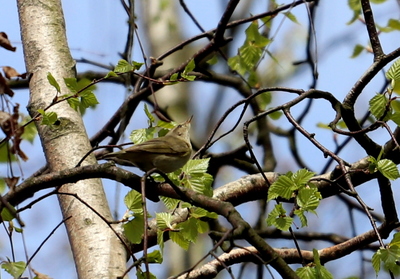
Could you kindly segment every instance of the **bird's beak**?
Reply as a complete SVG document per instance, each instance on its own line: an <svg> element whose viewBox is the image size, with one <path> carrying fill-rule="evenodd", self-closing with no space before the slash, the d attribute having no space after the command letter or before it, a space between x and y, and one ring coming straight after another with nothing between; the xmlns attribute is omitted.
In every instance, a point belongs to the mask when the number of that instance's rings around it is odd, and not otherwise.
<svg viewBox="0 0 400 279"><path fill-rule="evenodd" d="M185 121L185 124L191 123L193 116L194 115L190 116L190 118Z"/></svg>

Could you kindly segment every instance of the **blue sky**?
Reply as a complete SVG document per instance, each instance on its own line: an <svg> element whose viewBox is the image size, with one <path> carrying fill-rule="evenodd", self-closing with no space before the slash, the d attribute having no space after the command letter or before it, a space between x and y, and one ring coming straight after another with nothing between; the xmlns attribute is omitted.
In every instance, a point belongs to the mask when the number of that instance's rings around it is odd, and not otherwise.
<svg viewBox="0 0 400 279"><path fill-rule="evenodd" d="M352 16L345 1L321 1L315 24L319 59L318 64L319 74L318 89L330 91L341 100L357 80L372 62L372 56L365 53L354 59L350 59L353 47L356 43L367 45L368 41L365 29L361 23L357 22L350 26L346 25ZM120 58L117 52L122 52L124 48L126 29L126 15L118 1L74 0L63 2L67 28L67 35L72 54L75 59L84 58L106 64L115 64ZM72 260L63 227L50 240L43 248L34 261L34 268L55 278L72 278L76 275L73 267L63 262ZM61 218L56 198L52 197L37 205L22 216L27 225L25 232L26 244L31 255L39 244ZM14 1L4 1L0 14L0 31L6 32L17 51L13 53L0 49L1 65L13 66L20 72L24 72L24 63L19 29L17 9ZM115 108L109 104L117 104L124 99L125 88L108 84L101 84L96 92L100 103L96 110L88 111L84 119L89 136L93 135L105 122ZM298 17L300 24L296 25L287 20L282 21L282 26L277 33L270 50L276 51L283 47L279 42L287 36L293 36L292 42L298 44L300 51L292 54L299 60L304 58L304 38L307 22L307 13L303 6L291 11ZM317 101L312 108L313 112L308 116L304 125L309 131L316 133L316 138L329 148L334 148L331 132L317 128L315 119L328 124L334 116L325 102ZM187 3L206 30L214 27L222 11L224 1L207 0L199 2L191 1ZM39 140L36 140L33 146L24 142L21 149L26 150L31 160L22 163L23 177L27 177L36 170L38 165L44 165L45 161ZM299 143L306 147L302 153L311 168L319 171L324 161L323 154L300 137ZM274 137L276 150L280 151L277 171L284 172L294 167L286 142ZM377 7L375 14L377 22L381 25L385 25L389 17L397 18L399 7L393 2ZM307 89L311 81L308 69L304 68L304 72L298 73L283 86ZM380 89L383 79L379 75L366 89L366 97L361 98L356 106L360 109L366 107L369 99ZM198 100L210 99L215 86L197 82L193 87L193 93ZM341 155L350 162L357 160L365 155L355 144L350 144ZM392 34L382 34L381 38L386 53L399 46L400 39ZM28 101L28 90L16 90L16 95L12 100L21 104L21 112L28 113L24 109ZM380 211L379 203L371 193L370 188L359 190L366 202ZM332 224L321 213L319 217L311 217L311 222L318 222L321 229L329 231ZM198 32L184 14L178 14L184 22L185 33L188 37ZM240 172L226 172L219 180L217 186L241 176ZM10 257L9 244L3 235L0 253L0 258ZM106 180L105 187L114 208L115 184ZM145 118L138 113L131 128L142 128L147 126ZM16 236L14 242L18 260L25 260L21 251L22 241ZM379 130L372 136L382 144L388 139L388 135ZM251 220L253 205L242 206L244 217ZM281 94L275 97L275 104L291 99L291 95ZM101 69L85 64L77 64L78 71ZM230 98L217 114L221 116L225 108L239 99ZM193 106L195 117L200 119L204 108ZM345 208L338 208L332 214L340 216L347 214ZM366 222L357 229L361 232L369 229L369 224ZM8 170L4 165L0 170L0 175L5 176ZM140 52L135 51L134 60L141 60ZM289 127L287 123L280 121L281 127ZM121 201L125 190L121 189L119 196ZM225 147L222 143L215 150L220 150ZM117 208L123 210L122 201ZM232 43L240 45L240 40ZM339 277L342 271L336 270ZM49 261L53 265L48 268ZM256 12L256 6L251 9Z"/></svg>

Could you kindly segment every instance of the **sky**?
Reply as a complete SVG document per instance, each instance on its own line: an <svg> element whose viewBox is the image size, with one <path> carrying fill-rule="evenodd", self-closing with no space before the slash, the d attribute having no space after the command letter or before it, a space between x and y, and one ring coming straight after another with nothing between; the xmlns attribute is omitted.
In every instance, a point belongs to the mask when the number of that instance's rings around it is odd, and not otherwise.
<svg viewBox="0 0 400 279"><path fill-rule="evenodd" d="M366 32L362 24L357 22L350 26L346 25L352 16L345 1L321 1L315 26L317 36L319 77L317 85L318 89L331 91L340 101L372 62L372 56L365 52L355 59L349 59L355 44L368 44ZM81 0L63 1L68 40L72 55L76 59L84 58L109 65L116 64L120 57L117 52L123 52L127 27L126 22L126 15L118 1ZM75 271L71 265L66 265L63 261L70 261L71 257L65 237L65 230L61 227L44 246L33 262L34 268L54 278L75 278ZM24 235L28 252L32 254L43 239L54 227L61 217L58 207L57 200L54 196L37 205L23 217L27 224ZM24 63L19 28L17 8L14 1L4 1L0 14L0 31L6 32L13 45L18 48L14 54L0 48L0 65L11 65L20 72L24 72ZM89 136L93 135L107 120L112 113L110 106L123 100L126 92L123 88L108 84L101 84L96 92L100 103L96 110L88 110L84 120ZM293 10L300 23L297 25L281 18L282 25L275 33L276 44L272 44L271 51L277 51L282 47L278 42L288 36L292 43L304 46L307 11L300 7ZM329 148L333 148L334 144L331 131L316 128L315 119L323 123L329 123L333 117L329 107L324 102L316 101L312 107L313 113L308 116L304 124L308 131L316 133L316 138ZM214 27L227 1L204 0L200 2L196 1L187 1L188 6L206 30ZM36 170L38 165L44 165L45 161L39 139L32 144L22 143L22 150L29 150L30 161L22 163L22 179L27 177ZM198 118L198 126L194 132L201 131L201 118L204 108L196 105L212 97L216 89L212 85L201 83L192 89L194 97L193 105L194 119ZM319 172L324 161L323 154L300 137L298 143L305 147L302 155L306 157L309 167ZM274 137L276 149L280 151L277 171L285 172L294 167L286 142ZM393 2L374 7L375 17L379 25L385 25L388 17L396 18L400 8ZM123 212L123 205L121 201L126 190L120 187L120 194L115 191L116 185L109 181L104 181L105 186L112 208ZM305 68L284 84L289 87L307 89L311 82L309 70ZM350 144L341 155L350 162L357 160L363 156L363 152L354 144ZM400 36L393 40L393 34L382 34L382 40L385 51L389 52L400 44ZM21 104L21 112L28 113L24 108L28 101L28 90L17 90L13 101ZM0 231L0 259L11 257L7 238ZM359 191L365 201L380 210L378 201L371 194L370 187L365 187ZM186 37L199 33L184 14L177 13L184 23ZM329 231L332 224L330 220L321 218L322 213L319 217L310 217L310 222L318 222L322 231ZM381 86L383 79L379 75L366 90L368 96L372 97ZM237 172L224 174L215 185L220 186L229 181L239 178L243 173ZM147 123L144 117L138 114L130 128L134 129L146 127ZM246 220L252 221L254 205L244 205L241 209ZM97 67L86 64L78 63L77 68L79 72L89 70L103 70ZM378 130L372 137L381 143L387 141L387 135ZM276 96L274 102L278 104L291 99L291 95L280 94ZM23 242L19 236L14 236L15 250L20 252ZM347 215L346 208L337 207L332 214L338 216ZM362 108L368 106L368 98L363 98L357 103L357 107ZM304 57L303 46L298 53L290 53L300 60ZM0 166L0 176L7 176L7 166ZM349 270L336 270L338 278L345 276ZM227 98L224 109L239 99ZM369 229L369 224L366 222L357 229L361 232ZM51 269L47 269L49 259L55 259ZM135 52L134 59L140 61L141 57L140 52ZM216 152L226 147L222 144L215 147ZM16 257L24 261L24 254L18 253ZM289 127L287 123L280 121L281 127ZM344 263L350 259L346 258L340 263ZM257 7L252 7L252 11L256 12ZM222 115L223 109L216 114ZM240 46L240 41L234 42ZM398 187L398 181L393 185ZM327 202L326 207L331 205Z"/></svg>

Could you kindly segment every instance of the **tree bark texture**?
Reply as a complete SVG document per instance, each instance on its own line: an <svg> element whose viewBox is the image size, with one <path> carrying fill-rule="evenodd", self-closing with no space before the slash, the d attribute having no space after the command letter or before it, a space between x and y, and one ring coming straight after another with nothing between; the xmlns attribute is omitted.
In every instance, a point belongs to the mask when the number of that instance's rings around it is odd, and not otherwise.
<svg viewBox="0 0 400 279"><path fill-rule="evenodd" d="M70 92L63 82L63 78L75 77L75 62L71 56L67 42L64 17L60 0L18 0L18 5L24 54L27 71L32 74L30 82L30 99L28 107L29 112L32 117L37 116L37 110L46 108L54 99L57 93L55 88L48 83L47 76L49 71L61 86L61 96ZM123 273L126 267L126 251L112 230L86 205L73 196L60 194L59 199L60 205L64 218L71 217L66 223L67 230L79 278L85 279L94 278L115 278ZM67 102L61 102L47 110L57 113L59 121L58 125L49 126L41 125L40 120L36 122L38 130L48 167L52 172L74 167L79 161L91 148L80 114L69 106ZM95 211L106 219L111 221L111 215L100 179L92 179L64 185L60 189L60 193L67 193L76 195L92 207ZM89 156L82 165L96 164L95 156Z"/></svg>

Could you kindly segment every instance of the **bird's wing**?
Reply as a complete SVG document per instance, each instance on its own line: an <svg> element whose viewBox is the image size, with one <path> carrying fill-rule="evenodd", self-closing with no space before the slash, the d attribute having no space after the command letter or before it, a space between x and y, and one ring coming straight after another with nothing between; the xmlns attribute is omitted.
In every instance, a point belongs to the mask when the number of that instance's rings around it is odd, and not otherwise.
<svg viewBox="0 0 400 279"><path fill-rule="evenodd" d="M176 154L184 152L179 146L174 148L164 140L161 139L163 138L155 138L153 139L152 139L137 145L135 145L127 149L124 150L127 152L141 152L150 153L169 154Z"/></svg>

